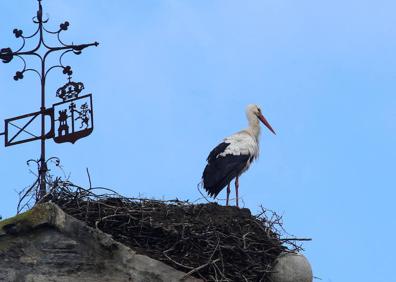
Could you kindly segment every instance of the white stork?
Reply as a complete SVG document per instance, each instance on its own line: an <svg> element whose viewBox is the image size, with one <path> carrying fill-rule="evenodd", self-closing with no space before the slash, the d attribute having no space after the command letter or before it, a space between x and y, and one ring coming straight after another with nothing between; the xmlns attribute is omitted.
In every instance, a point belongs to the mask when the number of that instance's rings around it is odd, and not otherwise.
<svg viewBox="0 0 396 282"><path fill-rule="evenodd" d="M260 121L274 134L276 134L266 119L262 114L260 107L251 103L246 109L246 113L249 124L248 128L238 132L226 138L212 150L207 158L207 164L204 170L202 178L204 188L211 197L216 197L225 186L227 186L227 192L226 205L228 206L230 190L230 183L235 177L236 202L236 206L239 206L238 200L239 176L248 169L253 160L257 159L259 154L259 149Z"/></svg>

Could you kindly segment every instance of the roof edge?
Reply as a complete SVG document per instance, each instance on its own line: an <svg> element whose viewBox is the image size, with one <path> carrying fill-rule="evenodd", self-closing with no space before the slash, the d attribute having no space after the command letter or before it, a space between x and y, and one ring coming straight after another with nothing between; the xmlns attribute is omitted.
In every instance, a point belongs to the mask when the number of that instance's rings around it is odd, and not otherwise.
<svg viewBox="0 0 396 282"><path fill-rule="evenodd" d="M185 281L194 282L202 280L191 277L186 277L185 273L177 270L161 262L144 255L140 255L127 246L112 239L111 235L105 233L98 229L91 228L85 223L67 214L54 203L45 203L35 206L30 210L7 219L0 221L0 237L7 236L12 236L32 231L43 226L50 226L56 229L62 233L70 237L83 243L92 244L92 242L96 242L105 249L110 250L120 262L120 269L128 269L132 277L139 273L147 273L145 272L155 273L158 277L162 277L164 282L169 277L177 278L173 281Z"/></svg>

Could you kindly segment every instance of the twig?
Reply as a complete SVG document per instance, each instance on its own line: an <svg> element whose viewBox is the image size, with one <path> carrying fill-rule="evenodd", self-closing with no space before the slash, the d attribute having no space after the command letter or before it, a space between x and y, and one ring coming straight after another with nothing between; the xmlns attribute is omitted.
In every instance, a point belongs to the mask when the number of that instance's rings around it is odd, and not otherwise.
<svg viewBox="0 0 396 282"><path fill-rule="evenodd" d="M282 238L279 240L284 241L312 241L312 238Z"/></svg>
<svg viewBox="0 0 396 282"><path fill-rule="evenodd" d="M92 184L90 174L88 168L86 168L86 170L89 182L89 188L91 189L92 188Z"/></svg>
<svg viewBox="0 0 396 282"><path fill-rule="evenodd" d="M202 192L200 186L201 188L203 184L202 181L197 184L197 189L203 198L209 203L211 202Z"/></svg>
<svg viewBox="0 0 396 282"><path fill-rule="evenodd" d="M219 258L213 261L210 261L205 264L193 269L184 275L181 279L185 279L190 276L194 273L202 269L211 264L213 264L221 260Z"/></svg>

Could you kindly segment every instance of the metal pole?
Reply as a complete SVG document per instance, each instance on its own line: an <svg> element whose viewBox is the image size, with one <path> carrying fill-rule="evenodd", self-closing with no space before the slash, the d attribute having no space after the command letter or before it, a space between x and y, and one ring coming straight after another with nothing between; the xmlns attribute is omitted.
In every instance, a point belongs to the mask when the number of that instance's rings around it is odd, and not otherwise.
<svg viewBox="0 0 396 282"><path fill-rule="evenodd" d="M41 113L41 148L40 165L39 174L40 182L40 186L38 196L38 200L44 197L46 193L46 175L48 170L46 162L45 141L46 141L45 118L46 107L45 104L45 84L46 80L45 61L46 55L41 61L41 109L40 107ZM37 17L38 17L40 37L40 41L43 41L43 28L42 9L41 0L39 0L39 9Z"/></svg>
<svg viewBox="0 0 396 282"><path fill-rule="evenodd" d="M45 141L46 141L45 120L45 113L46 109L45 104L45 63L43 59L42 64L42 69L41 90L41 141L41 145L40 168L39 172L40 182L40 186L38 198L40 199L45 196L46 192L46 175L48 170L46 162Z"/></svg>

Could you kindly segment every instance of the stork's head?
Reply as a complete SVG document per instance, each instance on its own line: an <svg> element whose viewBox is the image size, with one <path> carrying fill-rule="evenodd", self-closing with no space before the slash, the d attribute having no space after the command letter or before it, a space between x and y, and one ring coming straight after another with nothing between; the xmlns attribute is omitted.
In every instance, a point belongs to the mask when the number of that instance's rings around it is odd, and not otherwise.
<svg viewBox="0 0 396 282"><path fill-rule="evenodd" d="M259 106L254 104L251 104L247 106L246 111L247 116L249 120L253 118L260 120L273 134L277 134L275 132L269 123L263 115Z"/></svg>

